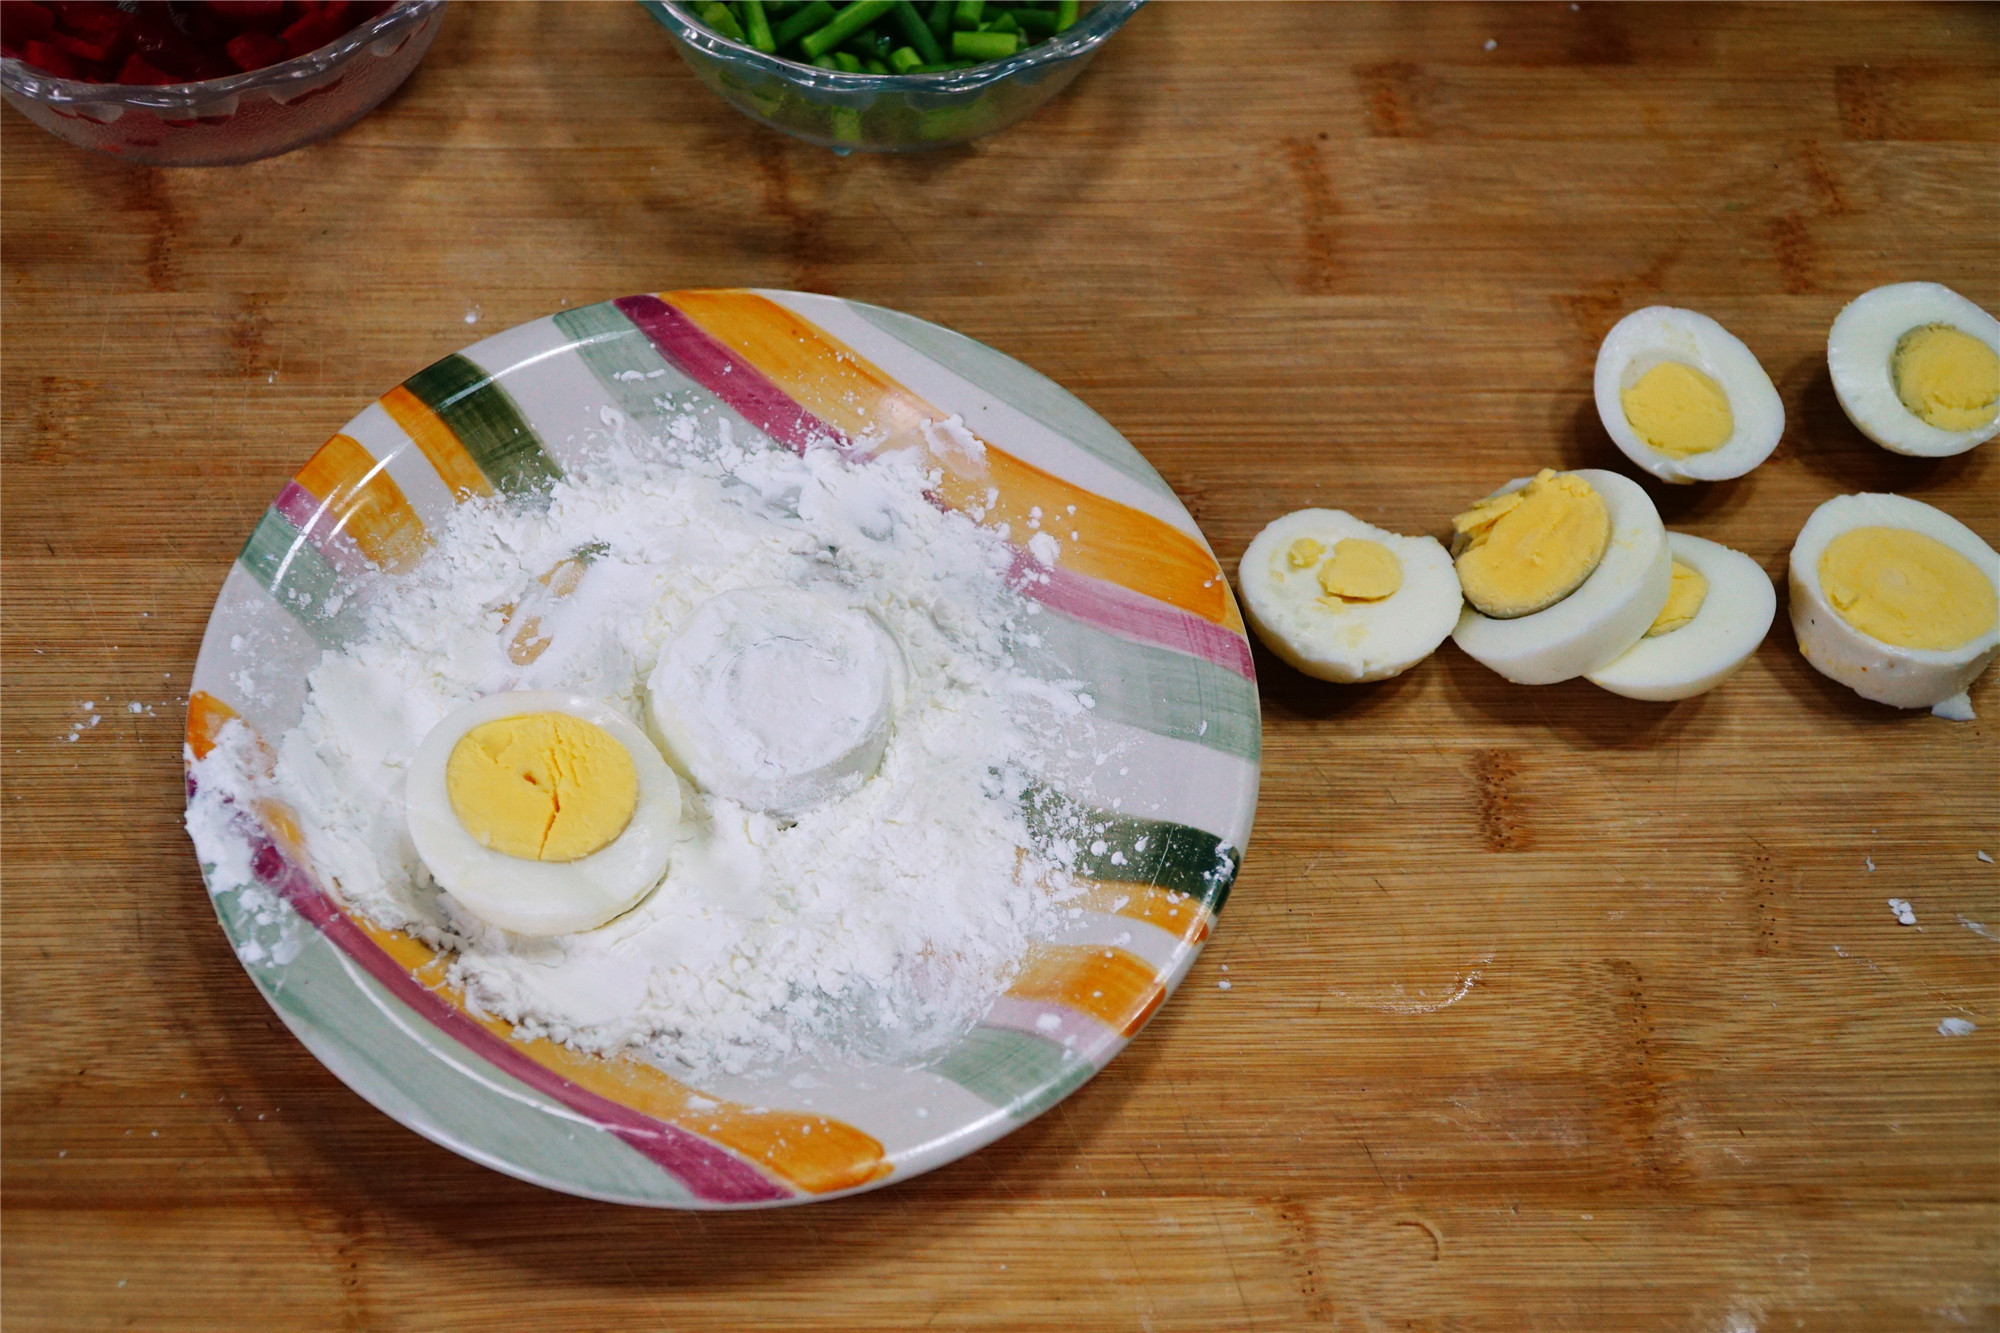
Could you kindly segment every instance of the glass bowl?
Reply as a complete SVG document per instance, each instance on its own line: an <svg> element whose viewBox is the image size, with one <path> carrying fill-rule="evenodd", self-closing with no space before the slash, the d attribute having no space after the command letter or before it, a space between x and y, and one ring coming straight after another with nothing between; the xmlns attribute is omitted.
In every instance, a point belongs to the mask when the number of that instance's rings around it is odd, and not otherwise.
<svg viewBox="0 0 2000 1333"><path fill-rule="evenodd" d="M11 57L0 58L0 93L30 120L67 141L132 163L177 166L234 165L280 154L337 133L374 108L406 80L432 44L440 25L445 0L402 0L384 13L315 51L256 70L219 79L157 86L85 82L51 75Z"/></svg>
<svg viewBox="0 0 2000 1333"><path fill-rule="evenodd" d="M763 53L702 27L686 6L673 0L641 0L703 83L735 107L760 123L844 154L853 150L899 152L945 147L986 135L1019 121L1066 87L1145 0L1098 0L1067 31L1007 58L966 69L932 74L882 75L828 71Z"/></svg>

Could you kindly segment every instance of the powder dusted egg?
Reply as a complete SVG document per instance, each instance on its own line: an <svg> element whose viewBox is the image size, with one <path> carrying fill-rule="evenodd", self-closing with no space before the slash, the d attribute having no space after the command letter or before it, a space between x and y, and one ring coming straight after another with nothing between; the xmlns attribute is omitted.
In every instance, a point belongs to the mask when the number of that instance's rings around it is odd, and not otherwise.
<svg viewBox="0 0 2000 1333"><path fill-rule="evenodd" d="M1644 635L1668 600L1672 567L1665 531L1652 501L1635 482L1617 474L1591 468L1561 474L1545 468L1535 477L1515 480L1455 518L1454 561L1466 602L1452 636L1465 652L1512 682L1550 684L1598 670L1616 659Z"/></svg>
<svg viewBox="0 0 2000 1333"><path fill-rule="evenodd" d="M630 909L655 887L666 873L680 817L680 787L655 747L638 726L603 701L564 692L520 691L491 695L450 714L424 737L412 765L405 803L412 844L438 884L477 918L518 934L548 936L592 929Z"/></svg>
<svg viewBox="0 0 2000 1333"><path fill-rule="evenodd" d="M697 608L666 647L647 685L648 720L670 763L703 790L773 814L789 815L846 795L875 772L888 744L901 669L901 651L875 616L802 589L775 586L735 590L717 595Z"/></svg>
<svg viewBox="0 0 2000 1333"><path fill-rule="evenodd" d="M1902 708L1933 707L1963 693L2000 651L2000 555L1966 525L1928 504L1893 494L1866 493L1836 497L1813 511L1791 551L1789 571L1791 618L1802 654L1816 669L1869 699Z"/></svg>
<svg viewBox="0 0 2000 1333"><path fill-rule="evenodd" d="M1592 683L1627 698L1667 702L1692 697L1716 687L1736 671L1763 641L1775 617L1776 599L1772 581L1752 558L1722 545L1687 534L1671 532L1666 535L1672 563L1669 600L1642 638L1611 664L1586 675Z"/></svg>
<svg viewBox="0 0 2000 1333"><path fill-rule="evenodd" d="M1372 526L1341 510L1309 509L1285 515L1265 527L1246 549L1238 569L1246 619L1267 647L1296 669L1320 679L1350 684L1395 676L1430 655L1450 632L1462 608L1458 580L1447 552L1434 538L1405 536Z"/></svg>
<svg viewBox="0 0 2000 1333"><path fill-rule="evenodd" d="M1827 355L1832 384L1843 410L1859 430L1884 448L1907 455L1933 457L1963 453L2000 433L2000 321L1948 287L1928 282L1906 282L1873 289L1848 304L1835 319L1828 336Z"/></svg>
<svg viewBox="0 0 2000 1333"><path fill-rule="evenodd" d="M1633 311L1612 328L1601 345L1594 376L1594 394L1600 418L1617 447L1646 472L1672 483L1721 480L1744 475L1769 457L1783 434L1785 418L1782 402L1769 377L1748 347L1709 316L1679 308L1655 306Z"/></svg>

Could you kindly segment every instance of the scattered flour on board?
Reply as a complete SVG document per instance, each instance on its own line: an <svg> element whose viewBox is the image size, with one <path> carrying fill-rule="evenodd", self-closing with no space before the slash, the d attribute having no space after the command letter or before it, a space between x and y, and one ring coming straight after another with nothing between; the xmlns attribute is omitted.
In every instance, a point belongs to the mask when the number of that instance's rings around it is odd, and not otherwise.
<svg viewBox="0 0 2000 1333"><path fill-rule="evenodd" d="M1899 924L1906 926L1914 926L1917 922L1912 906L1908 900L1892 897L1887 900L1887 905Z"/></svg>
<svg viewBox="0 0 2000 1333"><path fill-rule="evenodd" d="M196 764L188 824L214 886L255 894L241 810L273 796L291 809L320 885L353 911L451 952L448 978L477 1010L589 1052L633 1051L678 1072L752 1072L795 1053L890 1061L914 1061L958 1038L987 1008L1078 886L1070 873L1080 843L1056 821L1031 838L1023 798L1048 753L1087 735L1091 699L1019 645L1033 608L1006 580L1011 551L993 534L925 499L937 479L913 450L854 464L827 447L796 454L673 430L681 445L633 439L620 421L540 504L464 503L436 531L433 551L413 573L362 594L360 634L312 669L303 718L268 750L239 723L226 725L212 754ZM675 628L710 596L763 584L817 590L874 612L904 654L903 698L876 780L791 822L683 788L688 813L666 881L635 910L595 931L538 940L510 934L475 919L437 888L409 842L403 811L405 775L424 733L459 705L502 690L566 689L601 697L640 721L643 683ZM566 594L541 578L566 560L583 566Z"/></svg>
<svg viewBox="0 0 2000 1333"><path fill-rule="evenodd" d="M1969 1020L1955 1017L1946 1017L1940 1021L1936 1029L1939 1034L1949 1036L1968 1036L1977 1030L1977 1025Z"/></svg>

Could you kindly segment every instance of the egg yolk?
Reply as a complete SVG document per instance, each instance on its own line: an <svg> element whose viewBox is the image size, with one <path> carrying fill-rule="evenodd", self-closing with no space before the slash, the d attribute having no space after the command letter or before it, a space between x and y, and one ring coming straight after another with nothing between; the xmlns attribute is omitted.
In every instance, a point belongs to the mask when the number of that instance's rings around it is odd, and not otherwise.
<svg viewBox="0 0 2000 1333"><path fill-rule="evenodd" d="M1299 538L1292 542L1287 552L1287 558L1290 568L1297 570L1310 569L1324 557L1325 549L1323 544L1311 538Z"/></svg>
<svg viewBox="0 0 2000 1333"><path fill-rule="evenodd" d="M1672 563L1670 591L1667 602L1643 637L1653 638L1681 629L1695 618L1709 591L1708 579L1697 570L1676 559Z"/></svg>
<svg viewBox="0 0 2000 1333"><path fill-rule="evenodd" d="M1871 526L1848 529L1828 543L1818 562L1819 584L1835 610L1850 626L1884 643L1921 650L1954 650L1992 630L2000 619L2000 601L1989 578L1968 558L1935 539L1907 529Z"/></svg>
<svg viewBox="0 0 2000 1333"><path fill-rule="evenodd" d="M510 856L548 862L572 862L599 850L623 832L638 805L637 771L626 748L602 727L561 712L541 712L501 719L470 729L456 744L447 762L446 784L451 806L464 827L481 845Z"/></svg>
<svg viewBox="0 0 2000 1333"><path fill-rule="evenodd" d="M1891 369L1899 399L1914 415L1935 428L1955 432L1981 428L1993 422L2000 407L2000 356L1986 344L1949 325L1931 324L1907 331L1898 342L1891 359Z"/></svg>
<svg viewBox="0 0 2000 1333"><path fill-rule="evenodd" d="M1648 370L1636 383L1621 392L1621 402L1628 422L1653 450L1678 459L1709 452L1728 442L1735 430L1729 399L1715 379L1680 362L1664 361Z"/></svg>
<svg viewBox="0 0 2000 1333"><path fill-rule="evenodd" d="M1334 545L1331 557L1318 571L1318 583L1327 597L1347 601L1379 601L1392 595L1402 587L1403 576L1400 562L1393 552L1381 544L1362 538L1345 538Z"/></svg>
<svg viewBox="0 0 2000 1333"><path fill-rule="evenodd" d="M1537 612L1557 603L1581 585L1598 566L1610 541L1610 518L1606 502L1583 477L1544 469L1522 489L1480 501L1453 519L1455 564L1465 597L1479 612L1496 619L1511 619Z"/></svg>

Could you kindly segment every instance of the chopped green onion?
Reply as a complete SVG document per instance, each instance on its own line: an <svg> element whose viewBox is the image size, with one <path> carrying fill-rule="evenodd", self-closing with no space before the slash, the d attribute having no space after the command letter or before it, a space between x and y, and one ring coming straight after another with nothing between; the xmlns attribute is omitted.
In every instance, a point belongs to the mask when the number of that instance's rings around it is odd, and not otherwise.
<svg viewBox="0 0 2000 1333"><path fill-rule="evenodd" d="M1056 32L1063 32L1076 23L1079 15L1079 0L1057 0L1055 7Z"/></svg>
<svg viewBox="0 0 2000 1333"><path fill-rule="evenodd" d="M952 36L952 53L955 58L988 61L1002 59L1015 54L1018 47L1018 33L955 31Z"/></svg>
<svg viewBox="0 0 2000 1333"><path fill-rule="evenodd" d="M955 0L952 21L953 29L966 30L976 29L980 22L984 6L984 0Z"/></svg>
<svg viewBox="0 0 2000 1333"><path fill-rule="evenodd" d="M813 58L809 63L815 67L825 70L836 72L840 72L843 68L833 56L822 56Z"/></svg>
<svg viewBox="0 0 2000 1333"><path fill-rule="evenodd" d="M910 0L898 0L895 11L897 22L910 47L916 51L924 62L938 62L944 59L943 50L929 26Z"/></svg>
<svg viewBox="0 0 2000 1333"><path fill-rule="evenodd" d="M863 72L864 67L860 59L850 52L843 50L833 53L833 57L838 63L840 69L846 72L855 73Z"/></svg>
<svg viewBox="0 0 2000 1333"><path fill-rule="evenodd" d="M764 0L740 0L748 43L760 52L775 53L777 46L766 12Z"/></svg>
<svg viewBox="0 0 2000 1333"><path fill-rule="evenodd" d="M990 23L982 25L981 30L991 32L1019 33L1021 30L1013 14L1007 13Z"/></svg>
<svg viewBox="0 0 2000 1333"><path fill-rule="evenodd" d="M926 15L926 25L931 29L933 36L942 41L951 29L951 18L955 5L954 0L933 0Z"/></svg>
<svg viewBox="0 0 2000 1333"><path fill-rule="evenodd" d="M889 58L889 63L896 74L908 74L925 63L914 47L904 46L893 50Z"/></svg>
<svg viewBox="0 0 2000 1333"><path fill-rule="evenodd" d="M835 17L837 12L829 0L811 0L805 6L794 13L780 24L774 35L779 47L785 47L807 34L817 30Z"/></svg>
<svg viewBox="0 0 2000 1333"><path fill-rule="evenodd" d="M892 72L889 66L880 60L871 58L863 62L863 67L866 72L882 75L887 75Z"/></svg>
<svg viewBox="0 0 2000 1333"><path fill-rule="evenodd" d="M740 42L744 40L744 31L729 8L720 0L711 0L701 5L697 12L705 25L729 39Z"/></svg>
<svg viewBox="0 0 2000 1333"><path fill-rule="evenodd" d="M1023 8L1013 11L1013 16L1023 34L1031 41L1047 38L1055 32L1056 17L1049 11Z"/></svg>
<svg viewBox="0 0 2000 1333"><path fill-rule="evenodd" d="M837 46L894 8L895 0L853 0L838 11L837 16L823 27L801 39L801 49L809 56L817 56Z"/></svg>

